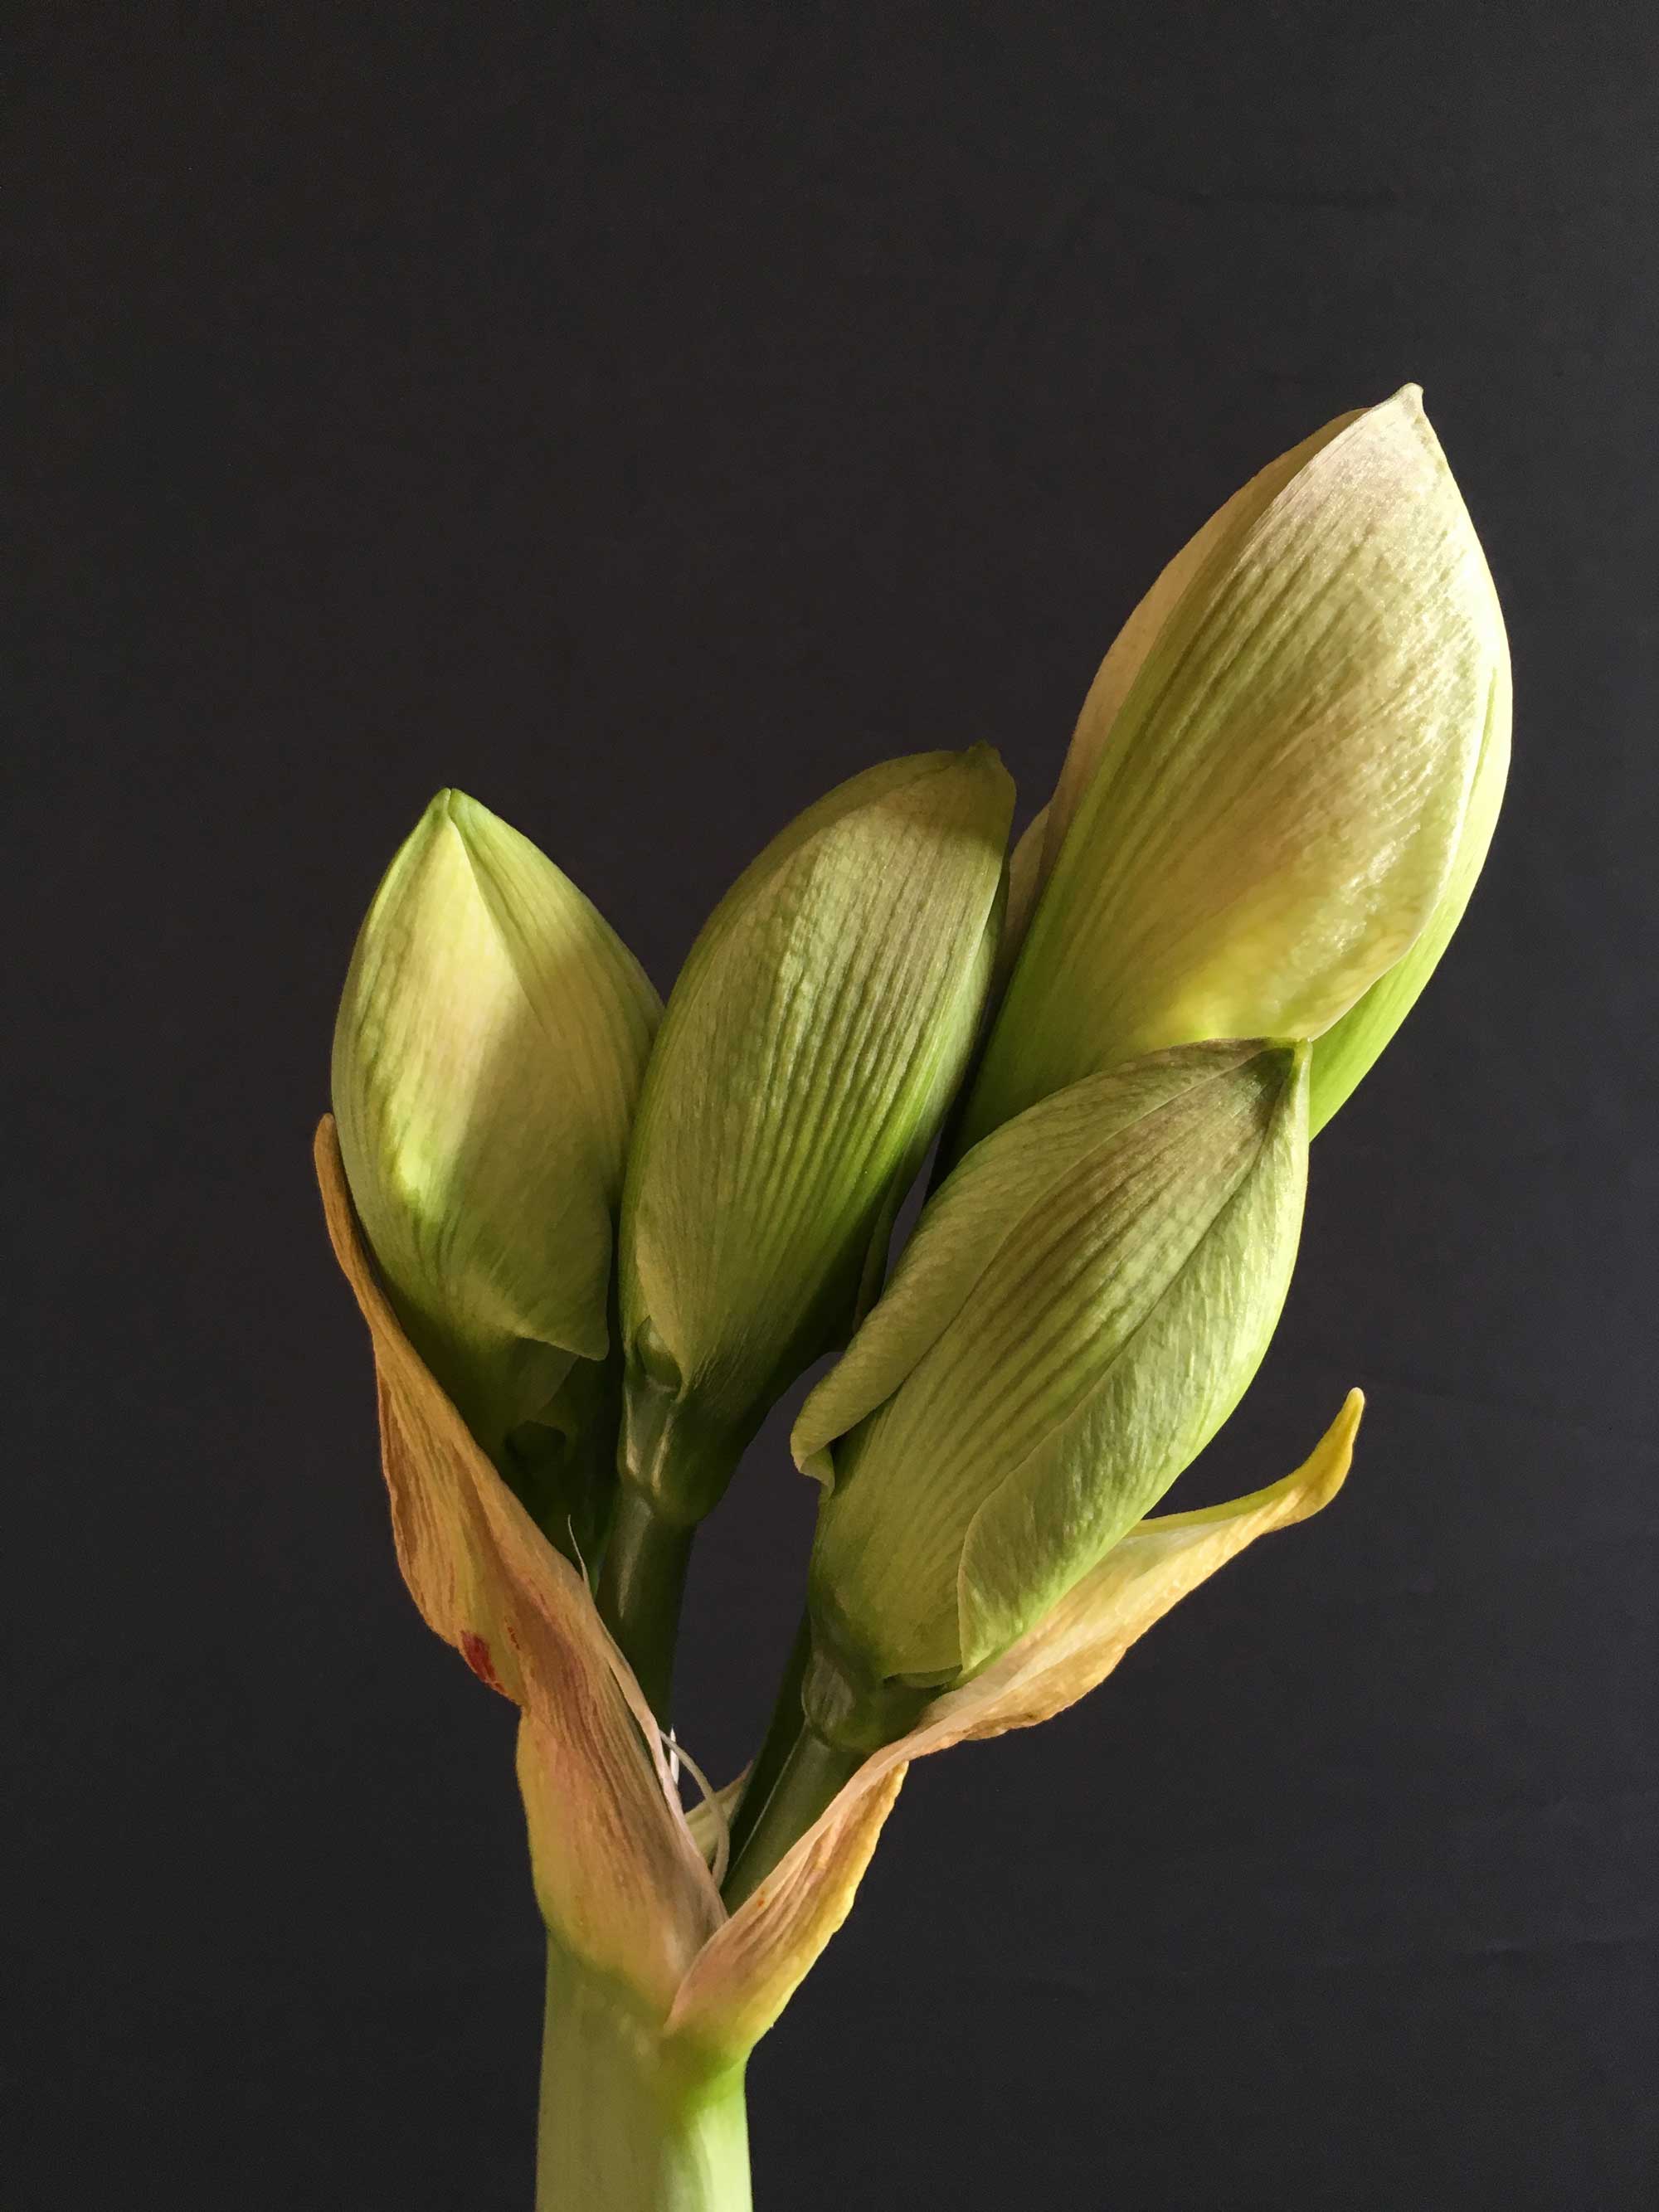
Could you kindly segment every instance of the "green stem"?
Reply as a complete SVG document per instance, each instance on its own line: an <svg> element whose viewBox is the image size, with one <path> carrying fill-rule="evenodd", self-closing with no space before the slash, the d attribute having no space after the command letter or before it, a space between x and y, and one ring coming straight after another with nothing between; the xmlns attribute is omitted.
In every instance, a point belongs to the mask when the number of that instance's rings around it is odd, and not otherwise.
<svg viewBox="0 0 1659 2212"><path fill-rule="evenodd" d="M788 1850L815 1822L862 1763L866 1753L828 1743L808 1723L805 1723L741 1851L733 1864L722 1893L728 1909L734 1911L757 1888Z"/></svg>
<svg viewBox="0 0 1659 2212"><path fill-rule="evenodd" d="M767 1733L732 1822L731 1851L733 1863L743 1849L772 1792L805 1723L800 1692L811 1649L811 1618L803 1613L779 1686Z"/></svg>
<svg viewBox="0 0 1659 2212"><path fill-rule="evenodd" d="M630 1665L662 1729L670 1728L674 1656L687 1573L696 1529L663 1519L645 1494L625 1480L620 1484L596 1595L600 1616Z"/></svg>
<svg viewBox="0 0 1659 2212"><path fill-rule="evenodd" d="M665 2041L619 1989L550 1940L537 2171L536 2212L752 2212L742 2065L712 2073Z"/></svg>

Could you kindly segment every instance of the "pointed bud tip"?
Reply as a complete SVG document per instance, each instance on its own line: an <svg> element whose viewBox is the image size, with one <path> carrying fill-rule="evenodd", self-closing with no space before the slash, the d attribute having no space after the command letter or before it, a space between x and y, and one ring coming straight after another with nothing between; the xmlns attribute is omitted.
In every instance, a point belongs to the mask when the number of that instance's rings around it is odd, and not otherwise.
<svg viewBox="0 0 1659 2212"><path fill-rule="evenodd" d="M1366 1404L1364 1391L1352 1387L1328 1431L1299 1474L1312 1477L1306 1488L1297 1518L1306 1517L1321 1510L1341 1490L1351 1467L1353 1451Z"/></svg>
<svg viewBox="0 0 1659 2212"><path fill-rule="evenodd" d="M480 820L489 821L495 818L480 802L459 787L445 786L436 793L426 810L426 817L435 823L446 823L464 832Z"/></svg>
<svg viewBox="0 0 1659 2212"><path fill-rule="evenodd" d="M967 748L961 757L963 764L971 767L998 786L1006 782L1012 787L1012 778L998 748L988 742L981 740Z"/></svg>
<svg viewBox="0 0 1659 2212"><path fill-rule="evenodd" d="M975 805L983 808L988 815L1002 814L1001 834L1005 845L1016 795L1015 782L997 748L983 739L957 751L940 754L940 774L964 780L956 788L973 793Z"/></svg>
<svg viewBox="0 0 1659 2212"><path fill-rule="evenodd" d="M1011 805L1014 786L1012 780L997 747L981 739L958 750L940 750L930 754L915 756L920 776L961 777L982 783L988 793L994 793L1000 798L1006 793Z"/></svg>
<svg viewBox="0 0 1659 2212"><path fill-rule="evenodd" d="M445 832L452 830L465 839L477 816L484 811L464 793L450 786L438 789L421 813L404 842L405 852L415 851L441 839Z"/></svg>

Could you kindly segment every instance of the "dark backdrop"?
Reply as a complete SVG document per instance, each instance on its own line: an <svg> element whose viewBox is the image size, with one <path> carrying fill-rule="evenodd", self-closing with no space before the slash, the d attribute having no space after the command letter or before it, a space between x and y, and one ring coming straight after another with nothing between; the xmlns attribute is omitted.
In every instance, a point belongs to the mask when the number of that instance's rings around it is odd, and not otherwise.
<svg viewBox="0 0 1659 2212"><path fill-rule="evenodd" d="M9 2212L126 2204L509 2212L527 2203L541 1968L509 1764L511 1717L420 1625L395 1575L374 1455L367 1341L325 1251L307 1158L345 954L380 867L434 787L456 781L544 842L666 985L714 896L775 827L835 780L897 750L991 738L1038 805L1098 656L1155 568L1245 475L1333 414L1419 378L1492 556L1516 646L1517 764L1495 856L1454 955L1396 1047L1318 1149L1304 1267L1268 1368L1195 1480L1213 1496L1285 1472L1359 1380L1373 1406L1347 1494L1317 1523L1264 1546L1164 1623L1097 1697L1046 1729L930 1763L912 1778L851 1920L751 2069L762 2207L1052 2204L1118 2212L1638 2207L1654 2179L1653 1125L1656 34L1637 4L576 8L525 9L44 9L20 52L22 670L11 962L32 1030L9 1120L25 1293L13 1317L4 1619L16 1647L7 1947ZM772 1431L698 1556L685 1709L695 1749L722 1771L740 1759L791 1620L808 1502Z"/></svg>

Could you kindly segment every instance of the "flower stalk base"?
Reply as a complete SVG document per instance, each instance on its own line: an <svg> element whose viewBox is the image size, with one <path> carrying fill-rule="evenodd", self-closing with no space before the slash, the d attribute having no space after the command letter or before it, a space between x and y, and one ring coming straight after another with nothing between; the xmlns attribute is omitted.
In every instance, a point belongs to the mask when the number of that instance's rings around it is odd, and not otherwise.
<svg viewBox="0 0 1659 2212"><path fill-rule="evenodd" d="M743 2068L712 2074L664 2040L617 1985L596 1974L550 1941L540 2094L536 2212L752 2212Z"/></svg>

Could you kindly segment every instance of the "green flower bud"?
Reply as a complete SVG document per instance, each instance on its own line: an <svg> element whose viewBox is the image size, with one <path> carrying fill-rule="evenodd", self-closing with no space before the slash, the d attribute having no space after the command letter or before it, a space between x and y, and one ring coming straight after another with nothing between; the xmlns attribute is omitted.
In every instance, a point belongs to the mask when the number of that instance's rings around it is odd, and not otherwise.
<svg viewBox="0 0 1659 2212"><path fill-rule="evenodd" d="M813 1644L803 1702L814 1731L846 1749L870 1749L908 1723L925 1696L973 1677L1036 1623L1163 1494L1230 1414L1266 1352L1288 1285L1299 1233L1306 1166L1307 1048L1225 1041L1158 1054L1069 1087L1006 1124L968 1154L928 1206L886 1290L838 1364L809 1396L793 1435L797 1462L825 1483L810 1576Z"/></svg>
<svg viewBox="0 0 1659 2212"><path fill-rule="evenodd" d="M1491 836L1508 749L1508 656L1497 599L1472 524L1413 386L1380 406L1332 423L1244 486L1170 565L1124 628L1091 688L1048 816L1032 918L958 1133L961 1146L1066 1085L1151 1050L1218 1036L1320 1039L1418 945L1440 940L1425 967L1333 1047L1328 1095L1347 1092L1403 1013L1460 915Z"/></svg>
<svg viewBox="0 0 1659 2212"><path fill-rule="evenodd" d="M848 1334L885 1248L894 1212L936 1131L973 1045L994 953L1012 787L994 751L983 747L909 757L866 771L829 793L783 831L736 882L705 926L672 994L645 1084L629 1158L620 1236L620 1300L625 1359L623 1471L664 1520L689 1526L712 1507L764 1413L797 1374Z"/></svg>
<svg viewBox="0 0 1659 2212"><path fill-rule="evenodd" d="M646 975L593 907L532 842L462 793L441 792L392 861L361 931L344 988L332 1049L332 1094L345 1175L367 1239L405 1331L486 1451L531 1494L545 1480L558 1433L593 1427L605 1399L608 1284L628 1133L659 1006Z"/></svg>

